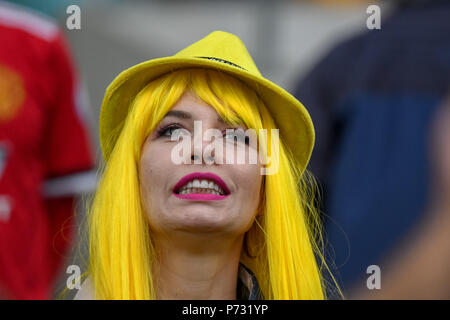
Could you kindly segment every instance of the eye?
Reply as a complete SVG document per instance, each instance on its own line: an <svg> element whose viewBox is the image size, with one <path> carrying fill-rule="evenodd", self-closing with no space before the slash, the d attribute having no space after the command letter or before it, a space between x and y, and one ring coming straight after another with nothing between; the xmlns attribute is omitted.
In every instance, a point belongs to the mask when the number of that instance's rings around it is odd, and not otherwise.
<svg viewBox="0 0 450 320"><path fill-rule="evenodd" d="M249 144L250 140L249 141L249 136L244 133L246 132L242 129L227 129L225 134L224 135L225 138L228 138L227 137L234 142L235 141L237 141L239 143L244 143L247 145Z"/></svg>
<svg viewBox="0 0 450 320"><path fill-rule="evenodd" d="M190 135L189 131L183 128L181 125L177 124L172 124L165 126L157 130L157 137L172 137L177 138L182 135Z"/></svg>

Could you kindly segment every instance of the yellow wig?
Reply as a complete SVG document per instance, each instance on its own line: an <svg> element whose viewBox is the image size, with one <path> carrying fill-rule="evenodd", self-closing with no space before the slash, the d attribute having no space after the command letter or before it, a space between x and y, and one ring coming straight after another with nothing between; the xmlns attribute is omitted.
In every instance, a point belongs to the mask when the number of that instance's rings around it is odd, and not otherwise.
<svg viewBox="0 0 450 320"><path fill-rule="evenodd" d="M187 90L191 90L202 100L214 108L223 119L232 125L244 125L257 131L267 129L269 143L271 129L276 129L275 123L257 93L238 80L222 72L208 69L193 68L175 71L161 76L144 87L136 97L130 97L131 108L127 117L111 136L112 153L104 167L97 192L88 210L89 257L87 273L95 289L95 299L156 299L155 280L158 274L158 259L145 213L141 204L138 169L142 146L147 136L153 131L164 116ZM324 260L318 211L315 205L317 186L313 177L308 171L301 173L298 164L283 142L280 136L279 153L279 168L276 174L264 176L264 180L258 215L253 225L245 236L244 247L241 254L241 262L256 274L264 299L324 299L325 287L322 272L328 270Z"/></svg>

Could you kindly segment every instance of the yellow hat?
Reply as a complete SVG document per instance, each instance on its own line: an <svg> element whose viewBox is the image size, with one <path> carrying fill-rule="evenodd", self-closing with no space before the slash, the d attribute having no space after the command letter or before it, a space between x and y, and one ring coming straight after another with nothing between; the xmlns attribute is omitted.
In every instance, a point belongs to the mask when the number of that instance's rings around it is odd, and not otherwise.
<svg viewBox="0 0 450 320"><path fill-rule="evenodd" d="M181 68L196 67L219 69L246 83L257 92L268 108L275 122L280 134L302 166L301 171L303 172L309 161L313 149L315 136L314 129L311 119L306 109L299 101L286 91L262 76L245 46L239 38L233 34L221 31L214 31L207 36L177 53L173 56L154 59L136 65L120 73L107 88L100 112L100 142L104 158L107 160L112 150L106 149L106 144L111 133L127 115L132 98L148 83L154 79L168 72Z"/></svg>

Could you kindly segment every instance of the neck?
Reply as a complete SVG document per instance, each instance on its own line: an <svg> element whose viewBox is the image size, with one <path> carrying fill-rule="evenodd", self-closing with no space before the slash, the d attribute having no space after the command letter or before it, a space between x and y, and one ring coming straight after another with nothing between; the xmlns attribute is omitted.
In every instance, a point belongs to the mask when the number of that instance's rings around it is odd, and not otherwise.
<svg viewBox="0 0 450 320"><path fill-rule="evenodd" d="M160 269L157 287L157 299L210 300L235 300L238 275L239 261L243 238L235 239L227 241L223 239L198 239L196 235L196 239L191 242L184 240L180 243L171 239L166 239L162 244L160 241L158 246L160 254Z"/></svg>

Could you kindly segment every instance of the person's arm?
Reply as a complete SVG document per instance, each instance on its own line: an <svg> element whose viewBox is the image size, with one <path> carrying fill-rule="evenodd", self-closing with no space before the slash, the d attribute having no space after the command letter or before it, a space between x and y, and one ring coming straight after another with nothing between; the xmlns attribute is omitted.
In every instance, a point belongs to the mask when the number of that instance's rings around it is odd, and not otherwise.
<svg viewBox="0 0 450 320"><path fill-rule="evenodd" d="M450 293L450 100L448 100L439 111L435 119L432 135L431 146L434 175L434 186L432 190L432 199L424 218L425 220L414 229L410 236L395 252L389 260L388 268L381 271L381 290L369 290L365 288L355 289L349 297L355 299L450 299Z"/></svg>

